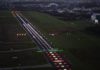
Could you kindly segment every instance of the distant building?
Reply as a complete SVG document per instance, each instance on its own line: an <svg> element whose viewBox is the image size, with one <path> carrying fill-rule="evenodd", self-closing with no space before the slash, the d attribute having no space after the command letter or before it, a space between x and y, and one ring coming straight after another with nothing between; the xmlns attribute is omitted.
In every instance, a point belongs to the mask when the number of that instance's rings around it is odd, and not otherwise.
<svg viewBox="0 0 100 70"><path fill-rule="evenodd" d="M91 19L93 23L97 24L100 23L100 13L95 13L91 15Z"/></svg>
<svg viewBox="0 0 100 70"><path fill-rule="evenodd" d="M23 2L27 1L25 2L30 1L39 2L37 1L42 2L62 2L75 3L87 3L88 2L89 3L94 2L92 3L96 2L96 3L100 2L100 0L0 0L0 1L4 1L17 2L21 2L25 1Z"/></svg>

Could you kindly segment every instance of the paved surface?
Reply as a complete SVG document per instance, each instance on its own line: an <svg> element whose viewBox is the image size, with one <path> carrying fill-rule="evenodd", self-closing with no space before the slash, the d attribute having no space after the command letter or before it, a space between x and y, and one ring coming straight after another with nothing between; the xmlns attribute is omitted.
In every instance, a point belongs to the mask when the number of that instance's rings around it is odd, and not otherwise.
<svg viewBox="0 0 100 70"><path fill-rule="evenodd" d="M24 49L16 50L12 49L7 51L0 51L0 53L7 53L18 52L30 51L36 51L38 49L36 48L27 48L29 49Z"/></svg>
<svg viewBox="0 0 100 70"><path fill-rule="evenodd" d="M20 66L14 67L4 68L0 68L0 70L14 70L15 69L19 70L20 69L21 70L30 68L34 69L41 68L49 67L48 68L52 66L49 64L44 64L46 65L42 65L30 66Z"/></svg>

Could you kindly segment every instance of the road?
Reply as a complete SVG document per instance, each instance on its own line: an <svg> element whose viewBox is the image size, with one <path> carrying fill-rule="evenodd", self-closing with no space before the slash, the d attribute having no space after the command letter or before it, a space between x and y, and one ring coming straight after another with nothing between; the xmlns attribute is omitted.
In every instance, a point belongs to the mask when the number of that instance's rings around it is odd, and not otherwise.
<svg viewBox="0 0 100 70"><path fill-rule="evenodd" d="M19 70L23 70L26 69L24 70L29 69L31 68L32 69L37 69L46 67L47 69L47 67L50 68L51 68L51 65L49 64L45 64L43 65L30 66L22 66L12 67L4 68L0 68L0 70L17 70L15 69Z"/></svg>
<svg viewBox="0 0 100 70"><path fill-rule="evenodd" d="M7 51L0 51L0 53L10 53L19 52L32 51L36 51L38 49L36 48L29 48L27 49L22 49L16 50L12 49Z"/></svg>
<svg viewBox="0 0 100 70"><path fill-rule="evenodd" d="M68 61L69 60L67 60L55 51L51 52L50 50L54 50L50 44L46 41L46 38L45 40L43 36L42 38L42 36L38 31L32 24L33 23L30 23L28 19L27 19L18 11L12 11L13 16L20 22L20 24L25 30L29 35L31 37L32 41L36 43L40 49L42 52L43 50L43 52L46 56L46 57L55 69L56 70L71 70L71 66Z"/></svg>

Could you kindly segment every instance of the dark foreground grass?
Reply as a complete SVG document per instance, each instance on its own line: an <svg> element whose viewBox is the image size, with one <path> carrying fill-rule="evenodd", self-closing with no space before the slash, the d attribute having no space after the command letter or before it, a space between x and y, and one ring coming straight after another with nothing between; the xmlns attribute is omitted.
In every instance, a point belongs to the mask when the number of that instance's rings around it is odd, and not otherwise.
<svg viewBox="0 0 100 70"><path fill-rule="evenodd" d="M30 50L30 51L17 52L3 53L1 54L0 52L0 56L3 56L1 57L0 58L0 68L12 67L23 66L31 66L42 65L47 63L45 59L43 58L43 54L34 52L35 51ZM41 56L41 60L40 58Z"/></svg>
<svg viewBox="0 0 100 70"><path fill-rule="evenodd" d="M62 49L64 50L63 54L64 53L67 58L68 58L72 65L72 70L95 70L99 68L100 63L99 58L100 58L99 53L100 45L99 41L100 43L100 38L96 36L84 33L85 32L82 32L85 28L90 27L95 25L89 22L91 21L83 20L78 20L66 21L66 22L56 19L56 18L49 15L43 13L33 12L23 12L24 16L26 16L32 23L34 25L47 37L49 42L52 42L53 47L56 48ZM55 36L51 36L50 34L55 34Z"/></svg>

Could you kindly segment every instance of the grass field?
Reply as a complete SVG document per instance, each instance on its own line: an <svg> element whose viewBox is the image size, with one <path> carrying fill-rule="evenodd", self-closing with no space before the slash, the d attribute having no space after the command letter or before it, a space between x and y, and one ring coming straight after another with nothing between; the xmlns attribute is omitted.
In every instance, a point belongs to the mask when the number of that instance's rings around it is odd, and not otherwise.
<svg viewBox="0 0 100 70"><path fill-rule="evenodd" d="M0 11L0 68L10 67L23 66L30 66L39 65L48 64L47 60L45 59L43 54L42 53L38 53L37 50L30 50L17 52L8 52L10 51L27 49L31 48L35 48L37 49L37 47L31 40L27 34L25 35L27 36L17 36L17 34L26 33L19 24L19 22L12 16L11 12L7 11ZM36 68L35 70L37 70Z"/></svg>
<svg viewBox="0 0 100 70"><path fill-rule="evenodd" d="M40 30L43 35L47 37L49 42L52 42L53 47L56 48L62 49L65 51L61 53L64 53L67 58L68 58L72 65L72 70L95 70L99 68L100 62L99 58L100 58L99 52L100 46L100 37L94 36L96 35L91 35L84 32L83 31L85 28L90 27L95 25L89 21L85 20L77 20L67 21L63 21L59 20L54 17L51 16L47 14L36 12L32 12L33 11L29 12L22 12L24 16L26 16L33 24L34 25ZM54 34L53 36L50 34Z"/></svg>

